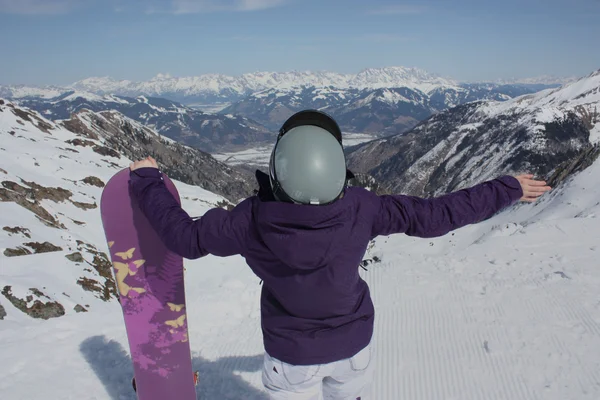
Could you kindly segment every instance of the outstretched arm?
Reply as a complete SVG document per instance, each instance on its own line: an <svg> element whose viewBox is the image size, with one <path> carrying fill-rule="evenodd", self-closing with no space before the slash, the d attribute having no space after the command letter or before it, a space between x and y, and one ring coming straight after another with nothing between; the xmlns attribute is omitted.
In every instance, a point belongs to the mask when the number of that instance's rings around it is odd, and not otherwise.
<svg viewBox="0 0 600 400"><path fill-rule="evenodd" d="M130 187L142 211L169 250L189 259L194 259L210 254L221 256L227 256L243 253L249 218L245 209L247 204L243 203L230 212L221 208L214 208L208 211L199 219L194 221L181 207L166 187L162 179L162 175L153 159L150 158L131 164Z"/></svg>
<svg viewBox="0 0 600 400"><path fill-rule="evenodd" d="M437 237L464 226L482 221L489 218L502 209L520 200L532 202L542 194L551 189L544 182L533 180L533 175L520 175L516 177L505 176L439 197L427 199L410 196L379 196L377 200L377 210L372 236L387 235L395 233L404 233L411 236L426 237Z"/></svg>

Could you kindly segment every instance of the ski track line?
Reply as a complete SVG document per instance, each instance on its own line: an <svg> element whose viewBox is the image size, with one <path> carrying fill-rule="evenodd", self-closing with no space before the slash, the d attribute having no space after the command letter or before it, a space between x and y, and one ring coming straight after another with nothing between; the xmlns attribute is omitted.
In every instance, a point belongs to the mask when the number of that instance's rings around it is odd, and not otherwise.
<svg viewBox="0 0 600 400"><path fill-rule="evenodd" d="M571 331L576 327L575 323L580 322L582 327L585 332L591 335L600 343L600 328L594 320L587 309L583 306L578 304L574 304L570 294L564 292L559 299L553 291L548 288L540 281L540 286L544 289L544 293L547 301L546 303L551 305L554 312L561 317L562 322L570 322L569 326ZM578 363L587 379L589 378L588 384L593 387L595 385L600 392L600 372L593 367L588 369L581 361L577 354L575 354L566 348L563 342L558 339L554 334L551 337L558 350L572 358ZM538 312L542 310L547 311L549 309L539 307ZM600 356L600 349L598 353Z"/></svg>
<svg viewBox="0 0 600 400"><path fill-rule="evenodd" d="M471 331L459 328L466 322L455 310L462 310L463 315L471 315L466 310L465 302L473 300L473 296L467 294L455 285L430 293L420 291L414 279L409 278L399 288L405 290L405 297L401 302L385 300L383 295L378 299L378 303L388 303L379 307L377 329L380 337L389 332L398 332L393 337L412 339L414 343L401 342L399 346L401 350L387 349L379 354L376 376L380 376L375 385L375 398L394 399L402 392L402 398L419 399L463 399L466 394L474 399L529 399L534 398L522 378L513 376L507 359L490 356L483 351L484 336L489 340L500 341L499 333L485 335L478 329ZM475 368L486 371L489 376L495 377L499 383L490 388L476 379L468 381L461 361L465 359L478 364ZM370 280L374 292L385 292L386 286L395 284L384 279L386 270L382 269L373 273ZM399 370L399 376L393 376L387 371L398 370L397 366L413 361L415 365ZM491 309L495 315L504 315L500 305L492 305ZM423 276L432 277L425 271L421 271ZM399 355L404 355L404 360L399 359ZM381 348L388 347L379 342ZM439 285L431 285L439 290Z"/></svg>
<svg viewBox="0 0 600 400"><path fill-rule="evenodd" d="M495 341L490 339L496 339L496 343L500 342L497 335L497 331L493 331L495 335L484 334L478 330L482 328L482 321L478 321L474 316L476 313L473 305L475 300L479 299L479 303L485 303L489 298L479 298L473 295L469 295L458 286L456 279L452 279L452 296L454 300L458 302L466 323L473 327L476 327L476 330L469 329L467 334L468 340L463 349L462 354L469 354L472 358L476 359L482 367L487 365L493 369L498 369L494 362L494 358L490 358L490 355L485 353L484 344L487 340L488 346ZM486 391L479 384L476 399L489 398L490 393ZM504 314L496 307L492 307L498 317ZM489 308L483 307L484 311ZM493 375L498 376L497 372ZM471 307L467 307L470 303ZM506 384L504 387L508 387Z"/></svg>
<svg viewBox="0 0 600 400"><path fill-rule="evenodd" d="M501 395L506 391L510 396L498 398L525 399L537 398L531 392L523 378L515 374L514 367L518 360L513 357L510 353L504 354L500 352L494 351L494 347L499 348L508 348L512 347L510 341L508 332L505 324L500 321L506 321L506 313L502 302L488 296L482 295L479 299L475 296L465 296L465 291L459 291L462 295L460 300L463 305L467 302L472 303L476 301L480 302L483 306L482 310L488 318L493 317L493 321L479 322L478 325L482 328L476 330L473 337L475 338L472 348L480 348L477 354L482 365L488 365L493 371L493 376L498 377L501 382L497 395ZM488 349L484 349L486 341Z"/></svg>
<svg viewBox="0 0 600 400"><path fill-rule="evenodd" d="M588 390L585 388L595 388L596 393L599 389L600 384L600 380L598 377L598 373L593 371L587 371L587 367L583 365L580 358L575 354L565 347L564 343L557 338L553 333L550 337L551 342L560 353L561 354L567 354L569 357L569 359L575 361L582 370L586 372L585 376L579 375L576 376L582 393L586 395L588 394Z"/></svg>

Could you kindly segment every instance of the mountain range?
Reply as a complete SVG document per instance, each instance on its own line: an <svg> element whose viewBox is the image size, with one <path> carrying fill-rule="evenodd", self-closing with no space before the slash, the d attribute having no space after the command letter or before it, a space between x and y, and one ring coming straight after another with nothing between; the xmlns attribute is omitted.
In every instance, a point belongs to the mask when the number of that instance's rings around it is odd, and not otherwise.
<svg viewBox="0 0 600 400"><path fill-rule="evenodd" d="M292 113L305 109L320 109L331 114L346 132L367 133L379 136L386 136L404 132L415 126L420 121L432 115L464 103L480 100L489 100L504 101L523 94L533 93L537 90L527 86L486 84L463 84L456 86L443 85L432 87L426 92L414 87L346 88L306 86L287 89L272 88L251 94L223 109L222 113L241 115L256 121L275 131Z"/></svg>
<svg viewBox="0 0 600 400"><path fill-rule="evenodd" d="M37 111L51 120L60 120L67 119L81 110L88 110L96 112L107 111L116 111L178 142L209 152L224 150L232 151L242 149L252 145L271 142L274 135L261 125L247 118L238 115L205 113L199 110L192 109L174 101L158 98L139 96L135 98L113 95L97 95L92 93L71 91L50 99L29 97L18 100L20 105Z"/></svg>
<svg viewBox="0 0 600 400"><path fill-rule="evenodd" d="M210 152L240 150L271 141L273 134L291 114L302 109L322 109L333 115L344 131L384 136L405 132L427 117L464 103L481 100L506 100L556 85L556 78L545 78L551 85L539 84L544 80L532 80L528 83L462 83L441 77L416 68L389 67L366 69L357 74L341 74L329 72L313 72L255 73L234 77L222 75L203 75L198 77L178 78L162 75L145 82L117 81L110 78L89 78L63 88L55 87L0 86L0 95L41 112L51 119L66 118L73 112L85 107L95 111L116 110L155 129L168 137ZM219 112L203 113L199 109Z"/></svg>
<svg viewBox="0 0 600 400"><path fill-rule="evenodd" d="M598 351L600 344L599 269L600 159L591 166L553 189L534 204L516 204L487 220L432 239L401 235L379 236L368 248L368 258L356 269L369 286L378 310L375 328L381 357L377 357L373 397L379 399L451 398L490 399L561 399L598 400ZM98 207L103 186L113 174L156 145L164 149L160 164L172 161L174 170L187 169L188 179L202 167L220 188L230 172L219 165L187 164L190 160L176 157L185 151L166 138L115 111L78 111L71 124L50 121L38 113L2 99L0 106L0 341L1 345L0 384L3 399L134 399L131 381L133 374L130 349ZM198 398L260 400L267 398L261 380L264 352L259 303L264 285L240 256L224 257L209 256L185 261L186 304L193 369L200 371ZM500 124L516 107L573 110L580 106L590 111L596 88L585 79L569 93L562 91L524 98L501 110L502 103L490 103ZM175 179L184 209L192 216L201 216L213 207L226 207L238 197L233 193L229 199ZM575 156L560 174L569 174L591 163L594 147ZM375 189L375 182L365 176L362 183ZM456 175L461 165L446 165Z"/></svg>
<svg viewBox="0 0 600 400"><path fill-rule="evenodd" d="M49 98L55 97L66 92L75 90L100 94L113 94L134 97L141 95L166 98L186 104L195 103L230 103L239 100L252 93L268 89L286 90L298 87L313 87L321 88L332 87L342 89L369 89L405 87L427 93L439 87L455 87L461 84L456 80L442 77L417 68L398 67L367 68L356 74L343 74L334 72L320 71L257 72L243 74L237 77L220 74L208 74L192 77L173 77L167 74L160 74L147 81L116 80L109 77L91 77L63 87L53 86L38 87L23 85L10 85L0 86L0 97L13 99L31 96ZM556 85L563 83L573 78L540 77L531 79L491 82L491 84Z"/></svg>
<svg viewBox="0 0 600 400"><path fill-rule="evenodd" d="M462 105L424 120L408 132L376 140L347 149L349 166L354 170L372 175L395 193L406 193L419 196L434 196L459 189L500 174L529 172L548 179L561 175L565 168L572 169L572 163L590 164L581 158L597 157L600 140L600 70L557 89L550 89L500 102L481 101Z"/></svg>

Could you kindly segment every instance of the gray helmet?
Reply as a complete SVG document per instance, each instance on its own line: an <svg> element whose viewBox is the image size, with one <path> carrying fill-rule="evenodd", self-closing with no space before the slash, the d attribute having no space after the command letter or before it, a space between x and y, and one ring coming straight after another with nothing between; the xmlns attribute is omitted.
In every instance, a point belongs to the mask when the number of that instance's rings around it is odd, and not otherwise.
<svg viewBox="0 0 600 400"><path fill-rule="evenodd" d="M286 121L281 128L271 156L269 169L271 186L276 199L280 201L304 204L324 205L329 204L340 198L347 184L346 175L346 162L342 144L341 130L335 121L325 113L314 110L305 110L295 114Z"/></svg>

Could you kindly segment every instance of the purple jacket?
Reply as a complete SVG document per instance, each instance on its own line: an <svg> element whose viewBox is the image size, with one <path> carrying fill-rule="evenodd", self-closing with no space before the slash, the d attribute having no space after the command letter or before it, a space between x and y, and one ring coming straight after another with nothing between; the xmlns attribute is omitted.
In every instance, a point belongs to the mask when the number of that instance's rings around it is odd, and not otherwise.
<svg viewBox="0 0 600 400"><path fill-rule="evenodd" d="M241 255L253 271L263 282L261 298L261 316L265 350L271 356L291 364L300 365L329 363L353 356L371 341L374 323L374 310L368 286L359 276L359 267L370 240L378 236L399 233L421 237L436 237L463 226L484 220L517 201L522 195L521 185L514 177L506 176L440 197L428 199L399 195L380 196L361 188L349 187L341 199L330 205L314 206L267 201L269 196L259 194L246 199L230 211L220 208L211 209L201 218L195 221L179 206L165 186L158 169L144 168L131 173L131 188L144 213L169 249L188 259L195 259L210 254L221 256Z"/></svg>

